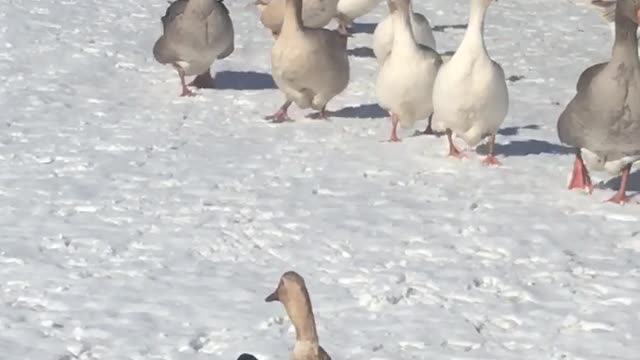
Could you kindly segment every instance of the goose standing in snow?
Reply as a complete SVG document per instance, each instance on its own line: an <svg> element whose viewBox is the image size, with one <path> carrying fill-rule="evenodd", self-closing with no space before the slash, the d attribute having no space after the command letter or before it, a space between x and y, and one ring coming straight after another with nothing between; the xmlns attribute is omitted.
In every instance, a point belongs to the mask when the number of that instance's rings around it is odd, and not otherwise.
<svg viewBox="0 0 640 360"><path fill-rule="evenodd" d="M338 0L303 0L302 11L301 15L303 26L310 28L322 28L331 22L332 19L336 16ZM264 26L270 30L275 38L278 36L283 25L285 14L286 0L256 0L256 4L261 14L260 20Z"/></svg>
<svg viewBox="0 0 640 360"><path fill-rule="evenodd" d="M337 19L339 24L338 31L345 35L348 34L347 28L353 24L353 20L370 12L379 4L380 0L339 0L337 7Z"/></svg>
<svg viewBox="0 0 640 360"><path fill-rule="evenodd" d="M383 62L390 51L393 43L394 33L392 22L392 14L395 7L392 0L387 0L390 13L387 17L376 26L373 35L373 52L379 64ZM419 44L432 48L433 50L437 50L436 43L431 26L427 18L423 15L413 11L413 5L410 1L410 19L411 27L415 41Z"/></svg>
<svg viewBox="0 0 640 360"><path fill-rule="evenodd" d="M619 190L609 201L617 203L627 202L626 189L629 174L633 163L640 160L640 61L638 57L638 45L637 30L640 19L640 0L617 0L615 12L615 40L610 61L594 65L586 69L580 76L577 86L577 93L560 116L557 124L559 137L562 142L576 148L576 157L569 188L585 188L591 193L593 188L585 162L593 168L607 170L615 174L622 173L622 180Z"/></svg>
<svg viewBox="0 0 640 360"><path fill-rule="evenodd" d="M315 321L310 298L303 278L295 272L289 271L282 275L276 290L265 299L266 302L278 301L282 303L296 331L296 341L290 358L293 360L332 360L326 352L319 344Z"/></svg>
<svg viewBox="0 0 640 360"><path fill-rule="evenodd" d="M432 96L433 85L442 61L438 53L431 48L417 43L414 37L411 25L411 0L392 0L391 6L392 10L393 40L389 55L385 59L379 70L376 86L376 91L381 107L390 112L392 123L392 128L389 141L400 141L397 135L397 126L410 127L418 120L428 118L433 113Z"/></svg>
<svg viewBox="0 0 640 360"><path fill-rule="evenodd" d="M179 74L182 87L182 96L189 96L193 95L186 85L185 76L198 75L191 85L202 88L207 87L213 87L213 79L210 73L210 67L216 59L224 59L234 51L234 31L229 12L222 0L178 0L171 3L162 19L163 27L163 34L156 42L153 49L154 58L161 64L171 64Z"/></svg>
<svg viewBox="0 0 640 360"><path fill-rule="evenodd" d="M469 146L474 147L489 134L489 154L482 162L487 165L495 165L500 164L494 155L495 134L506 117L508 110L508 93L504 72L500 65L490 58L485 47L483 35L485 14L489 6L494 0L470 0L470 15L466 32L459 47L450 60L441 67L435 82L433 99L434 105L433 123L434 129L446 131L449 147L449 155L460 158L465 156L455 146L452 138L454 134L462 138Z"/></svg>
<svg viewBox="0 0 640 360"><path fill-rule="evenodd" d="M272 75L277 86L286 96L287 100L275 114L267 118L276 122L290 121L287 110L294 101L298 107L305 109L310 107L320 111L320 117L327 119L326 106L329 101L347 87L349 80L349 64L346 50L347 44L347 38L336 31L325 29L314 29L305 27L302 23L301 10L303 0L286 0L284 19L281 32L274 44L272 50Z"/></svg>

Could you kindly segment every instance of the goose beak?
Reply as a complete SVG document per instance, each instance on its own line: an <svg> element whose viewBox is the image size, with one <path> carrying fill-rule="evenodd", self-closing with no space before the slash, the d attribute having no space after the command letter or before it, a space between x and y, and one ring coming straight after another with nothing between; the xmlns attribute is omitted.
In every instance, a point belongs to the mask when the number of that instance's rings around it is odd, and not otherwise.
<svg viewBox="0 0 640 360"><path fill-rule="evenodd" d="M277 301L279 300L277 292L277 290L265 298L265 302L270 302Z"/></svg>

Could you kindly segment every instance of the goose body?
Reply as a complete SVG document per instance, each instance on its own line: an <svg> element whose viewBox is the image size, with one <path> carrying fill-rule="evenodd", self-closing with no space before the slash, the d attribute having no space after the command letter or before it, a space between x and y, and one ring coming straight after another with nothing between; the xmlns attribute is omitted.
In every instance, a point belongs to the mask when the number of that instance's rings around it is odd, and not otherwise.
<svg viewBox="0 0 640 360"><path fill-rule="evenodd" d="M376 26L373 35L373 52L379 64L382 63L390 51L393 43L394 34L391 13ZM431 26L427 18L421 14L410 10L410 23L414 38L417 43L431 48L437 50L435 37L434 37ZM387 0L391 11L392 6L391 0Z"/></svg>
<svg viewBox="0 0 640 360"><path fill-rule="evenodd" d="M576 158L569 188L586 188L590 193L593 189L586 165L595 170L605 170L617 174L622 172L623 180L618 193L609 200L618 203L626 201L626 183L632 164L640 160L640 61L638 57L638 47L637 30L640 19L640 0L617 0L615 12L615 40L610 61L589 67L581 74L576 88L577 92L560 116L557 123L559 139L564 143L576 149Z"/></svg>
<svg viewBox="0 0 640 360"><path fill-rule="evenodd" d="M301 11L302 0L287 0L281 34L277 38L272 49L272 75L277 86L285 95L287 100L273 118L276 122L288 120L287 109L293 102L302 109L311 108L320 111L324 118L327 103L347 87L349 80L349 64L346 50L347 38L336 31L325 29L319 29L307 28L302 24Z"/></svg>
<svg viewBox="0 0 640 360"><path fill-rule="evenodd" d="M484 45L483 34L484 17L488 7L493 0L471 0L471 11L468 27L460 46L450 60L442 66L435 82L433 99L434 105L433 126L435 130L446 131L449 143L451 156L462 157L462 153L457 150L452 141L453 133L463 139L469 146L474 147L487 135L491 136L489 156L484 160L485 164L498 164L492 151L496 133L508 113L508 92L504 72L500 65L490 58Z"/></svg>
<svg viewBox="0 0 640 360"><path fill-rule="evenodd" d="M389 141L399 141L396 130L398 124L405 128L413 125L416 121L429 117L433 111L432 98L433 85L439 68L442 64L442 60L436 51L428 47L416 43L410 26L410 0L393 0L397 7L391 14L393 22L393 43L389 54L381 65L379 71L376 84L376 93L381 107L390 112L392 120L392 129Z"/></svg>
<svg viewBox="0 0 640 360"><path fill-rule="evenodd" d="M205 77L210 77L210 68L214 61L228 56L234 51L234 31L229 12L221 0L177 0L170 5L162 19L163 33L154 45L153 52L155 58L159 63L172 65L179 74L183 89L183 96L192 94L185 84L185 76L199 75Z"/></svg>
<svg viewBox="0 0 640 360"><path fill-rule="evenodd" d="M322 28L330 23L337 13L337 8L338 0L303 0L301 17L304 26L310 28ZM277 37L280 32L283 25L284 19L286 0L257 0L256 3L261 13L260 20L263 25L272 32L273 35Z"/></svg>

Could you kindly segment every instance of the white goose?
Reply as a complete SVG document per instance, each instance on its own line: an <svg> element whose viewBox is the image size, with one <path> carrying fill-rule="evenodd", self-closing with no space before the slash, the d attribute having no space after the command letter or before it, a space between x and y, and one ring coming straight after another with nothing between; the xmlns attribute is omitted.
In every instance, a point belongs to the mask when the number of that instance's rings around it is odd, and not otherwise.
<svg viewBox="0 0 640 360"><path fill-rule="evenodd" d="M485 13L493 0L470 0L471 9L468 26L461 44L450 60L440 70L435 82L433 100L434 105L433 124L434 129L446 131L449 144L449 156L465 157L455 146L452 139L452 134L459 136L470 146L474 147L489 134L489 153L482 163L489 165L499 164L494 155L494 146L496 133L508 113L508 93L504 72L500 65L490 58L485 47L483 36Z"/></svg>
<svg viewBox="0 0 640 360"><path fill-rule="evenodd" d="M376 86L376 91L381 107L389 111L392 122L392 128L389 141L400 141L397 135L397 128L398 122L404 127L410 127L418 120L428 118L434 109L431 102L433 86L438 70L442 64L442 60L437 52L431 48L418 44L414 37L410 23L411 15L411 5L410 0L391 0L393 35L393 40L390 52L382 64L379 71Z"/></svg>
<svg viewBox="0 0 640 360"><path fill-rule="evenodd" d="M286 0L283 25L280 34L277 38L272 49L272 75L277 86L285 94L287 99L275 115L267 117L275 122L281 122L290 120L287 114L287 110L294 101L299 108L305 109L310 107L320 111L321 118L326 118L326 104L334 97L347 87L349 80L349 64L346 50L347 44L347 38L336 31L325 29L306 28L302 23L302 0Z"/></svg>
<svg viewBox="0 0 640 360"><path fill-rule="evenodd" d="M352 26L353 20L370 12L379 4L380 0L339 0L337 6L337 18L339 25L339 31L344 34L348 33L347 27Z"/></svg>
<svg viewBox="0 0 640 360"><path fill-rule="evenodd" d="M383 62L390 51L392 46L394 35L392 21L393 4L391 0L387 0L390 12L388 16L376 26L373 35L373 52L379 64ZM431 26L427 18L423 15L413 11L413 6L410 0L410 21L413 34L417 43L431 48L437 51L436 43Z"/></svg>
<svg viewBox="0 0 640 360"><path fill-rule="evenodd" d="M302 11L301 16L304 26L311 28L322 28L331 22L334 17L336 17L338 0L303 0ZM263 25L271 31L274 37L277 37L280 32L283 25L285 10L285 4L286 0L256 0L256 4L261 14L260 20Z"/></svg>
<svg viewBox="0 0 640 360"><path fill-rule="evenodd" d="M221 59L230 55L234 49L234 28L228 10L221 0L177 0L170 5L162 18L163 28L163 35L154 43L153 53L156 60L162 64L171 64L179 74L182 87L182 96L189 96L193 95L186 85L185 76L198 75L192 84L198 87L213 87L213 79L210 74L210 67L216 59Z"/></svg>

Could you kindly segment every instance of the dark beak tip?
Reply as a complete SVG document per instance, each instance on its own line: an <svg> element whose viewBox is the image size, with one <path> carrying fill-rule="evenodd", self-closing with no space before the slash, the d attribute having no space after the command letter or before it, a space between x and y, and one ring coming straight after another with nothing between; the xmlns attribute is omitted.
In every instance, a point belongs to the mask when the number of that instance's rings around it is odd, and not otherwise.
<svg viewBox="0 0 640 360"><path fill-rule="evenodd" d="M277 301L278 299L278 297L276 291L265 298L265 302L270 302Z"/></svg>

